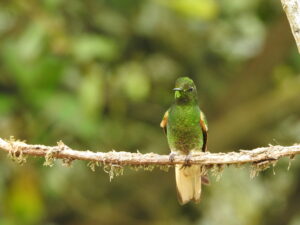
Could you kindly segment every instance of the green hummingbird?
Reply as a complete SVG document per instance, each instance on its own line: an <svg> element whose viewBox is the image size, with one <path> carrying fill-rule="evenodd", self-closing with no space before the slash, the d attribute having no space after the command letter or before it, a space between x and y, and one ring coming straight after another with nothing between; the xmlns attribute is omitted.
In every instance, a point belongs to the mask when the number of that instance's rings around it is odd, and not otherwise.
<svg viewBox="0 0 300 225"><path fill-rule="evenodd" d="M201 165L188 165L189 156L194 152L206 151L207 145L207 134L208 130L207 123L204 113L200 109L198 103L197 91L193 80L187 77L181 77L176 80L174 91L175 91L175 100L172 106L165 113L160 125L165 131L171 152L170 156L170 160L174 159L174 155L179 154L186 155L186 165L175 165L175 176L179 203L183 205L192 200L199 203L201 192ZM206 179L208 178L203 178L203 183Z"/></svg>

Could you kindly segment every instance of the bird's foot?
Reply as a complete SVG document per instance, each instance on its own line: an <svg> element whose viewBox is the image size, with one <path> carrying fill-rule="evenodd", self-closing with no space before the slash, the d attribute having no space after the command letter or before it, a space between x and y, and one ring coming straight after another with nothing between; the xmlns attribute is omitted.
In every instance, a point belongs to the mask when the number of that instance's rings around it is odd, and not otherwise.
<svg viewBox="0 0 300 225"><path fill-rule="evenodd" d="M186 155L184 162L184 163L181 168L181 169L186 167L190 167L191 165L190 160L191 162L191 154L189 153L190 154Z"/></svg>
<svg viewBox="0 0 300 225"><path fill-rule="evenodd" d="M169 155L169 160L170 162L174 162L175 156L178 154L174 152L171 152Z"/></svg>

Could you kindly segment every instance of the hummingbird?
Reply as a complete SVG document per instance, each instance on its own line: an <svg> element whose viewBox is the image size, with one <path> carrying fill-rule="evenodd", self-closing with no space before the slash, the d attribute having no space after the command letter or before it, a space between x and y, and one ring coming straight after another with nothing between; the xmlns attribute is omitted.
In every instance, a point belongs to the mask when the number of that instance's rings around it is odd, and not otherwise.
<svg viewBox="0 0 300 225"><path fill-rule="evenodd" d="M166 111L160 124L166 134L169 147L171 151L170 160L174 160L175 155L186 155L185 164L183 165L175 165L175 175L178 199L181 205L185 204L193 200L197 203L200 202L201 190L201 182L206 183L208 178L203 177L201 178L201 165L189 165L189 161L192 154L197 152L206 151L207 147L207 140L208 128L206 119L204 114L199 107L196 87L192 79L185 77L181 77L176 80L174 90L173 88L175 98L174 102L170 108Z"/></svg>

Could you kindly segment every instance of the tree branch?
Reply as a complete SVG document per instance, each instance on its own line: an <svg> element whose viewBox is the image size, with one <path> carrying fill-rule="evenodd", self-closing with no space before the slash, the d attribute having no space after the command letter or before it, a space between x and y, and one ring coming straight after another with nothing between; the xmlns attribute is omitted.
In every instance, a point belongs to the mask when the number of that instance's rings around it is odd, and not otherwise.
<svg viewBox="0 0 300 225"><path fill-rule="evenodd" d="M300 53L300 0L281 0L282 5L285 12L287 16L294 38L296 42L299 53Z"/></svg>
<svg viewBox="0 0 300 225"><path fill-rule="evenodd" d="M45 157L46 158L70 160L82 160L101 163L111 165L119 165L121 166L126 165L135 166L139 165L144 166L152 165L157 166L169 166L177 164L185 164L185 155L179 155L175 156L173 161L170 162L169 155L161 155L153 153L141 154L143 153L118 152L114 151L106 152L97 152L73 150L68 147L59 141L57 146L31 145L19 141L11 140L5 140L0 138L0 150L8 152L12 156L17 158L26 155ZM295 155L300 154L300 145L296 145L292 146L272 146L259 148L251 150L240 150L239 152L219 153L212 153L208 152L195 154L191 157L190 162L192 164L198 164L210 166L217 165L219 166L224 165L240 165L248 163L256 163L260 165L267 163L273 163L283 157L288 157L293 158Z"/></svg>

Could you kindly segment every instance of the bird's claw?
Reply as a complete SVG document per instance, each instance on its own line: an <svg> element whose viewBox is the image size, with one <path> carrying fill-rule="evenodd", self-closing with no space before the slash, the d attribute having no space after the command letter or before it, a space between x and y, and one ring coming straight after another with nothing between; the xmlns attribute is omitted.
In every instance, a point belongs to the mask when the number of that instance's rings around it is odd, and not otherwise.
<svg viewBox="0 0 300 225"><path fill-rule="evenodd" d="M169 155L169 160L170 162L174 162L175 157L177 154L173 152L172 151Z"/></svg>
<svg viewBox="0 0 300 225"><path fill-rule="evenodd" d="M181 168L181 169L187 167L191 166L190 162L191 160L191 154L188 154L185 159L184 162L184 163Z"/></svg>

